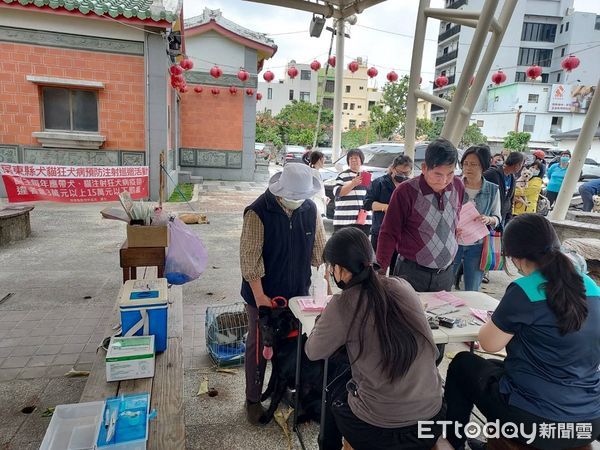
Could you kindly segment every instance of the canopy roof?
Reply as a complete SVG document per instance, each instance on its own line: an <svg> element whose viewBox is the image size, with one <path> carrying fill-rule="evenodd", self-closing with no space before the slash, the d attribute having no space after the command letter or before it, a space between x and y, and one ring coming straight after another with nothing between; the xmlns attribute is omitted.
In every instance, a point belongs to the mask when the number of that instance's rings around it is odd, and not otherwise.
<svg viewBox="0 0 600 450"><path fill-rule="evenodd" d="M322 15L326 17L332 17L337 19L342 18L346 18L354 14L359 14L369 7L383 2L386 0L244 0L252 2L272 5L300 10Z"/></svg>

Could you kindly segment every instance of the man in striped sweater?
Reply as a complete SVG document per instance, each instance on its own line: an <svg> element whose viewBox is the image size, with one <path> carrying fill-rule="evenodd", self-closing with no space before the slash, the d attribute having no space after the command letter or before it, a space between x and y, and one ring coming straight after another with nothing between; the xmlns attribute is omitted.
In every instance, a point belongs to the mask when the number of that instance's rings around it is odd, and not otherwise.
<svg viewBox="0 0 600 450"><path fill-rule="evenodd" d="M361 167L364 162L364 155L362 151L358 149L350 149L347 154L346 157L349 168L338 175L333 192L335 199L335 209L333 223L335 231L348 226L353 226L359 228L369 237L372 222L371 211L364 210L364 203L367 192L367 186L362 185L363 179L361 172Z"/></svg>

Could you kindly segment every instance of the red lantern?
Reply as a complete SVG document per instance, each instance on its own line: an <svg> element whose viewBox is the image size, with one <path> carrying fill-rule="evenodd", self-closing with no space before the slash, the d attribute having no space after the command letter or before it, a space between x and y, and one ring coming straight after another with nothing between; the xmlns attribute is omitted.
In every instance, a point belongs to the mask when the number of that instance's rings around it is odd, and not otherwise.
<svg viewBox="0 0 600 450"><path fill-rule="evenodd" d="M200 93L202 93L203 89L201 86L196 86L194 89L195 92L199 94Z"/></svg>
<svg viewBox="0 0 600 450"><path fill-rule="evenodd" d="M186 85L184 85L180 87L179 90L182 93L187 93L188 91L188 86Z"/></svg>
<svg viewBox="0 0 600 450"><path fill-rule="evenodd" d="M540 66L536 65L532 65L527 69L526 73L527 77L531 79L535 79L541 76L542 72L542 68Z"/></svg>
<svg viewBox="0 0 600 450"><path fill-rule="evenodd" d="M262 95L259 91L256 95L257 102L258 101L260 101L262 99Z"/></svg>
<svg viewBox="0 0 600 450"><path fill-rule="evenodd" d="M218 88L211 88L211 93L214 95L219 95L220 93L220 89Z"/></svg>
<svg viewBox="0 0 600 450"><path fill-rule="evenodd" d="M218 66L216 65L211 68L209 73L213 78L218 79L223 73L222 69Z"/></svg>
<svg viewBox="0 0 600 450"><path fill-rule="evenodd" d="M179 65L171 65L169 69L171 75L181 75L183 72L183 68Z"/></svg>
<svg viewBox="0 0 600 450"><path fill-rule="evenodd" d="M249 76L248 72L243 69L240 69L237 74L238 80L239 78L242 82L246 82L248 80Z"/></svg>
<svg viewBox="0 0 600 450"><path fill-rule="evenodd" d="M298 70L296 67L292 66L293 67L288 68L287 73L290 78L293 79L298 75Z"/></svg>
<svg viewBox="0 0 600 450"><path fill-rule="evenodd" d="M230 94L234 95L237 94L238 90L238 88L234 86L230 86L229 89Z"/></svg>
<svg viewBox="0 0 600 450"><path fill-rule="evenodd" d="M188 58L184 58L180 63L180 65L182 69L187 71L192 69L194 65L192 60Z"/></svg>
<svg viewBox="0 0 600 450"><path fill-rule="evenodd" d="M394 71L390 71L386 76L388 81L392 83L397 81L398 79L398 74Z"/></svg>
<svg viewBox="0 0 600 450"><path fill-rule="evenodd" d="M321 68L321 63L319 61L315 60L310 64L311 69L316 72L317 71Z"/></svg>
<svg viewBox="0 0 600 450"><path fill-rule="evenodd" d="M579 66L580 62L579 58L573 55L569 55L568 57L564 59L561 63L561 66L565 71L570 72L575 69Z"/></svg>
<svg viewBox="0 0 600 450"><path fill-rule="evenodd" d="M439 88L443 88L444 86L448 85L449 80L448 79L445 75L439 75L435 80L435 86Z"/></svg>
<svg viewBox="0 0 600 450"><path fill-rule="evenodd" d="M328 60L328 62L331 67L335 67L336 65L336 57L334 56L330 56Z"/></svg>
<svg viewBox="0 0 600 450"><path fill-rule="evenodd" d="M348 70L353 73L354 73L359 70L359 65L357 61L352 61L352 62L348 64Z"/></svg>
<svg viewBox="0 0 600 450"><path fill-rule="evenodd" d="M377 76L378 74L378 72L376 68L374 67L372 67L367 70L367 75L371 78L373 78Z"/></svg>
<svg viewBox="0 0 600 450"><path fill-rule="evenodd" d="M264 80L269 83L275 78L274 73L270 71L266 71L263 75Z"/></svg>
<svg viewBox="0 0 600 450"><path fill-rule="evenodd" d="M251 88L247 88L246 91L246 95L249 96L253 96L254 94L254 90Z"/></svg>
<svg viewBox="0 0 600 450"><path fill-rule="evenodd" d="M494 84L498 85L502 83L507 80L506 74L502 71L500 70L498 71L492 75L491 79Z"/></svg>
<svg viewBox="0 0 600 450"><path fill-rule="evenodd" d="M182 74L178 74L180 75L171 75L171 84L173 87L177 87L183 85L185 82L185 80Z"/></svg>

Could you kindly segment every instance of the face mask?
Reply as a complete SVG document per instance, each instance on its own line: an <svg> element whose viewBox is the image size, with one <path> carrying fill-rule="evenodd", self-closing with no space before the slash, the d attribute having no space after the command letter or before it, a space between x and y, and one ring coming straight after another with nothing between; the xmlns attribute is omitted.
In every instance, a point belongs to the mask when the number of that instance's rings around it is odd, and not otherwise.
<svg viewBox="0 0 600 450"><path fill-rule="evenodd" d="M403 175L397 174L393 177L397 183L401 183L409 178Z"/></svg>
<svg viewBox="0 0 600 450"><path fill-rule="evenodd" d="M304 202L306 200L295 200L291 199L281 198L281 202L283 206L287 209L292 210L298 209Z"/></svg>
<svg viewBox="0 0 600 450"><path fill-rule="evenodd" d="M563 164L568 164L570 160L570 158L568 157L560 157L560 163Z"/></svg>
<svg viewBox="0 0 600 450"><path fill-rule="evenodd" d="M539 175L540 171L538 170L532 170L531 172L533 177L535 177Z"/></svg>

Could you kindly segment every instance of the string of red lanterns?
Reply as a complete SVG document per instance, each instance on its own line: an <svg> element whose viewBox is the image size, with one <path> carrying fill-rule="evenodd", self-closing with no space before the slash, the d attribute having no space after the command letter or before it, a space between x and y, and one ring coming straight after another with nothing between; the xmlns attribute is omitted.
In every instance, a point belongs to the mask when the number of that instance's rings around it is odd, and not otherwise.
<svg viewBox="0 0 600 450"><path fill-rule="evenodd" d="M293 79L299 74L298 70L296 67L292 66L293 67L288 68L287 73L290 78Z"/></svg>

